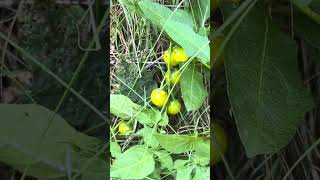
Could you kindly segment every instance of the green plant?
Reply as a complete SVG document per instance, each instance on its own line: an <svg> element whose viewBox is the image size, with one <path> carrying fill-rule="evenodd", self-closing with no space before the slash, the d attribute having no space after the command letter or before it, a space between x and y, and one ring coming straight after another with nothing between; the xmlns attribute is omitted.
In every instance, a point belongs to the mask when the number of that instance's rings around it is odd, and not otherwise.
<svg viewBox="0 0 320 180"><path fill-rule="evenodd" d="M319 1L284 0L286 1L255 0L175 1L158 3L143 0L139 1L131 1L131 8L123 2L125 8L143 18L141 22L153 23L147 29L156 34L156 41L152 41L149 54L143 61L147 66L142 65L142 70L153 72L153 79L161 89L167 92L169 101L180 99L183 111L174 116L169 116L168 104L163 103L160 108L154 108L145 93L140 94L140 107L130 108L132 112L128 119L134 123L136 132L130 137L138 139L138 143L128 140L120 143L115 135L111 138L122 148L119 156L112 159L111 167L113 177L159 179L168 177L178 179L197 179L197 172L207 172L209 163L210 142L213 156L211 162L215 167L213 177L219 179L258 179L262 177L266 179L290 178L295 179L311 179L315 176L309 169L317 166L312 159L317 155L313 151L320 143L317 132L312 130L314 124L307 124L299 129L306 112L310 111L314 105L311 93L305 88L310 81L301 81L301 75L306 76L305 65L310 63L308 59L319 59L319 46L320 18ZM129 175L124 177L117 171L126 167L121 162L123 157L129 158L133 153L147 154L145 168L148 172L140 172L139 176ZM213 117L211 123L215 121L215 117L221 117L225 130L214 124L209 128L208 88L209 84L214 99L211 103ZM180 72L180 82L171 82L174 72ZM169 156L165 163L158 157L159 150ZM159 59L159 54L164 54L165 67ZM118 123L118 112L111 112L115 115L114 124ZM184 50L185 54L182 62L177 58ZM209 131L212 131L213 141L209 141ZM210 52L209 42L213 44ZM233 141L228 144L227 137ZM181 50L176 53L177 46ZM139 162L136 158L131 162ZM296 167L297 173L292 172ZM135 88L130 91L136 93Z"/></svg>
<svg viewBox="0 0 320 180"><path fill-rule="evenodd" d="M110 127L111 135L111 152L112 156L111 169L111 177L123 179L161 179L165 178L186 179L190 177L197 179L209 179L210 142L207 138L209 134L208 117L202 114L208 114L207 97L208 93L205 85L209 79L205 75L209 70L209 41L207 35L200 35L201 29L209 27L207 23L202 24L197 22L199 17L192 17L191 9L184 9L178 5L173 9L168 8L164 5L146 0L135 2L124 1L124 12L128 9L133 13L147 19L156 32L160 32L158 37L164 37L167 45L164 52L155 52L163 55L165 66L155 60L151 61L156 69L154 81L159 85L149 94L138 94L134 87L130 87L131 92L140 97L139 101L133 101L128 94L111 94L110 105L111 112L114 116L114 126ZM128 136L138 139L138 143L130 141L130 137L124 141L131 145L127 146L116 133L116 128L120 118L134 125L133 133ZM193 123L192 118L187 118L188 114L196 114L198 123ZM187 130L184 134L182 123L195 128L191 130ZM208 17L207 13L202 19L204 23ZM205 7L209 9L209 1L206 1ZM193 9L199 11L199 5ZM176 31L183 28L185 31ZM141 72L142 77L145 72Z"/></svg>

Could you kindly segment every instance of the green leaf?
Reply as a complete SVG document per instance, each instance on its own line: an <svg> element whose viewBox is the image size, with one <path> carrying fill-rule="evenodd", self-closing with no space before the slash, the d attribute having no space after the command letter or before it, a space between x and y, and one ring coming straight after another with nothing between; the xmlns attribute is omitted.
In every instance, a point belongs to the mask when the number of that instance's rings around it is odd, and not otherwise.
<svg viewBox="0 0 320 180"><path fill-rule="evenodd" d="M189 26L192 27L194 26L194 22L192 17L189 12L185 10L177 9L174 15L174 19L173 17L172 20L182 23L184 23L184 24Z"/></svg>
<svg viewBox="0 0 320 180"><path fill-rule="evenodd" d="M157 163L155 167L155 170L147 177L142 180L152 180L150 179L155 180L161 180L161 169L160 164Z"/></svg>
<svg viewBox="0 0 320 180"><path fill-rule="evenodd" d="M142 124L147 124L153 126L162 119L162 117L161 113L157 110L149 108L145 109L139 112L136 116L137 121L138 121Z"/></svg>
<svg viewBox="0 0 320 180"><path fill-rule="evenodd" d="M202 166L209 164L210 160L210 141L200 140L199 140L195 146L195 153L193 153L197 156L198 160Z"/></svg>
<svg viewBox="0 0 320 180"><path fill-rule="evenodd" d="M111 156L114 157L118 157L121 153L121 148L118 144L118 143L113 141L111 142L110 143L110 148Z"/></svg>
<svg viewBox="0 0 320 180"><path fill-rule="evenodd" d="M168 115L165 113L163 113L162 116L162 118L158 124L159 126L163 126L164 127L168 125L169 119Z"/></svg>
<svg viewBox="0 0 320 180"><path fill-rule="evenodd" d="M123 95L117 94L111 94L110 97L110 112L114 115L124 119L129 119L136 114L141 107L133 102L127 97Z"/></svg>
<svg viewBox="0 0 320 180"><path fill-rule="evenodd" d="M84 166L85 162L89 162L88 166L95 166L96 170L88 169L86 171L87 177L92 176L88 179L94 179L94 177L103 175L106 179L105 167L107 166L107 162L102 159L96 159L92 161L88 161L90 157L95 155L91 152L97 150L103 143L97 139L78 132L66 122L63 118L51 111L41 106L29 104L23 105L6 105L2 104L0 107L1 120L0 133L0 161L4 162L22 173L28 165L29 167L25 174L39 178L59 178L66 177L67 171L71 170L68 166L72 165L72 172L78 172Z"/></svg>
<svg viewBox="0 0 320 180"><path fill-rule="evenodd" d="M199 58L200 62L207 66L209 64L210 60L210 52L209 41L208 37L202 36L196 33L193 29L193 28L187 25L173 20L168 20L170 21L162 21L161 23L164 28L165 32L169 35L171 39L181 46L185 51L188 56L190 57L194 55Z"/></svg>
<svg viewBox="0 0 320 180"><path fill-rule="evenodd" d="M187 166L189 167L185 167L177 169L176 180L191 180L191 174L193 170L193 166Z"/></svg>
<svg viewBox="0 0 320 180"><path fill-rule="evenodd" d="M155 148L156 147L160 144L159 143L155 137L154 135L156 132L156 130L153 131L153 129L147 126L143 126L145 127L143 128L142 129L138 131L138 134L142 136L145 143L151 147Z"/></svg>
<svg viewBox="0 0 320 180"><path fill-rule="evenodd" d="M269 16L264 9L255 6L247 16L231 39L226 49L226 73L228 88L228 93L240 137L248 156L252 157L258 154L278 152L281 148L287 145L294 135L298 126L304 118L305 112L311 110L312 104L312 99L310 95L304 87L300 77L297 60L297 46L294 40L274 26L268 17Z"/></svg>
<svg viewBox="0 0 320 180"><path fill-rule="evenodd" d="M202 36L208 36L210 32L210 29L205 27L201 27L199 30L198 34Z"/></svg>
<svg viewBox="0 0 320 180"><path fill-rule="evenodd" d="M202 140L201 138L194 137L187 135L178 135L160 134L155 134L156 137L162 147L166 150L172 153L176 154L185 153L183 152L193 151L195 148L195 144Z"/></svg>
<svg viewBox="0 0 320 180"><path fill-rule="evenodd" d="M154 171L155 167L155 163L152 155L145 146L140 145L136 145L127 150L123 153L116 159L111 167L111 177L117 177L125 179L142 179L146 177Z"/></svg>
<svg viewBox="0 0 320 180"><path fill-rule="evenodd" d="M193 176L193 180L199 180L210 179L210 167L196 167L196 172L194 178Z"/></svg>
<svg viewBox="0 0 320 180"><path fill-rule="evenodd" d="M170 153L164 150L159 150L161 151L155 151L155 155L157 156L159 162L161 163L162 167L162 168L166 168L170 171L172 171L173 167L173 161L171 155L170 157Z"/></svg>
<svg viewBox="0 0 320 180"><path fill-rule="evenodd" d="M198 23L201 26L199 27L204 27L206 21L210 16L210 0L192 0L194 1L190 1L191 6L192 10L191 12L193 12L195 18L196 16Z"/></svg>
<svg viewBox="0 0 320 180"><path fill-rule="evenodd" d="M196 110L200 108L208 94L204 86L203 81L203 77L201 73L198 70L195 64L193 63L188 65L183 73L182 72L181 79L181 90L184 103L188 111Z"/></svg>
<svg viewBox="0 0 320 180"><path fill-rule="evenodd" d="M177 9L174 11L158 3L151 2L148 0L143 0L138 3L145 16L155 24L162 28L164 27L162 26L161 25L161 21L166 21L171 20L182 23L188 26L193 27L193 21L192 17L187 11L179 9Z"/></svg>
<svg viewBox="0 0 320 180"><path fill-rule="evenodd" d="M186 164L190 161L189 160L185 160L179 159L175 161L174 164L174 169L180 169L186 166L184 165Z"/></svg>

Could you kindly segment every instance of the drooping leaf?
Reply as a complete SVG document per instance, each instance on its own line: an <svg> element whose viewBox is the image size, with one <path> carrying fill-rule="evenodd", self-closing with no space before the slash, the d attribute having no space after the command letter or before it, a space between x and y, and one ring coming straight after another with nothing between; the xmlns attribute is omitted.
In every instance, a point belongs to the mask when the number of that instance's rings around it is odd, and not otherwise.
<svg viewBox="0 0 320 180"><path fill-rule="evenodd" d="M239 134L248 156L251 157L258 154L276 152L288 144L294 135L297 127L303 119L306 111L310 110L312 103L311 95L306 91L300 78L297 61L297 46L294 40L282 32L268 19L268 15L264 9L257 6L251 10L230 41L226 49L226 74L228 86L228 92L234 116L236 121Z"/></svg>
<svg viewBox="0 0 320 180"><path fill-rule="evenodd" d="M4 162L22 173L28 165L29 167L25 174L40 178L62 178L66 176L67 172L71 169L67 166L71 165L73 172L79 171L83 166L85 161L90 163L88 165L95 166L95 170L87 169L85 173L91 180L98 176L106 178L105 168L108 163L103 159L94 159L90 162L88 161L90 157L95 155L87 150L97 150L102 143L97 139L78 132L73 128L61 117L53 112L41 106L31 104L21 105L5 105L0 105L1 122L0 131L0 161ZM82 154L88 154L85 156Z"/></svg>
<svg viewBox="0 0 320 180"><path fill-rule="evenodd" d="M203 77L194 63L188 65L183 73L182 72L181 79L181 90L183 99L188 112L189 111L196 110L200 108L208 94L204 86L203 81Z"/></svg>
<svg viewBox="0 0 320 180"><path fill-rule="evenodd" d="M142 179L146 177L154 171L155 167L155 163L152 155L145 146L139 145L137 145L130 148L123 153L116 159L111 167L111 177L116 177L124 179Z"/></svg>

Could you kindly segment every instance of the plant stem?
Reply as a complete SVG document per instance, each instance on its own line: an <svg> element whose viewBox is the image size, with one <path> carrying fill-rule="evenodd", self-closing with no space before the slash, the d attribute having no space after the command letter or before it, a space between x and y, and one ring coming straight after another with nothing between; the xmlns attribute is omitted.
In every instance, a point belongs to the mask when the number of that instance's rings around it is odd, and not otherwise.
<svg viewBox="0 0 320 180"><path fill-rule="evenodd" d="M312 19L318 24L320 25L320 14L319 14L314 11L309 7L305 5L300 2L298 1L300 0L287 0L293 3L300 11Z"/></svg>

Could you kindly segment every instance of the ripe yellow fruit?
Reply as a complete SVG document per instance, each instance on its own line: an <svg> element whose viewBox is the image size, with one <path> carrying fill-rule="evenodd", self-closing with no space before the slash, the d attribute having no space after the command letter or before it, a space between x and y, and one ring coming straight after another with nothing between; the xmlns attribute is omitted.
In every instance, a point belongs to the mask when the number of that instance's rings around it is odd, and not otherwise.
<svg viewBox="0 0 320 180"><path fill-rule="evenodd" d="M168 96L167 92L159 88L155 89L154 89L151 94L151 102L158 107L161 107L166 104L168 97Z"/></svg>
<svg viewBox="0 0 320 180"><path fill-rule="evenodd" d="M177 47L173 49L172 56L173 61L178 62L186 62L189 58L187 54L186 56L185 50L183 48Z"/></svg>
<svg viewBox="0 0 320 180"><path fill-rule="evenodd" d="M181 109L181 104L179 100L175 100L170 102L169 103L167 109L168 114L175 115L179 113Z"/></svg>
<svg viewBox="0 0 320 180"><path fill-rule="evenodd" d="M219 149L223 154L227 151L228 145L228 140L227 135L223 127L220 125L216 123L212 123L211 127L211 131L213 132L216 142L219 147ZM213 142L213 136L211 139L211 146L210 150L211 156L211 160L210 164L212 165L216 165L217 163L221 161L222 158L220 154L217 149L217 148Z"/></svg>
<svg viewBox="0 0 320 180"><path fill-rule="evenodd" d="M121 122L118 127L119 133L123 135L126 135L132 131L132 128L125 122Z"/></svg>
<svg viewBox="0 0 320 180"><path fill-rule="evenodd" d="M171 67L175 66L179 64L179 62L175 61L172 56L172 52L171 54L170 49L169 49L165 51L163 55L163 58L165 62L167 65L168 66L169 66L169 62Z"/></svg>
<svg viewBox="0 0 320 180"><path fill-rule="evenodd" d="M180 78L181 74L178 70L175 70L170 73L170 78L168 72L165 74L166 81L172 85L176 84L180 82Z"/></svg>

